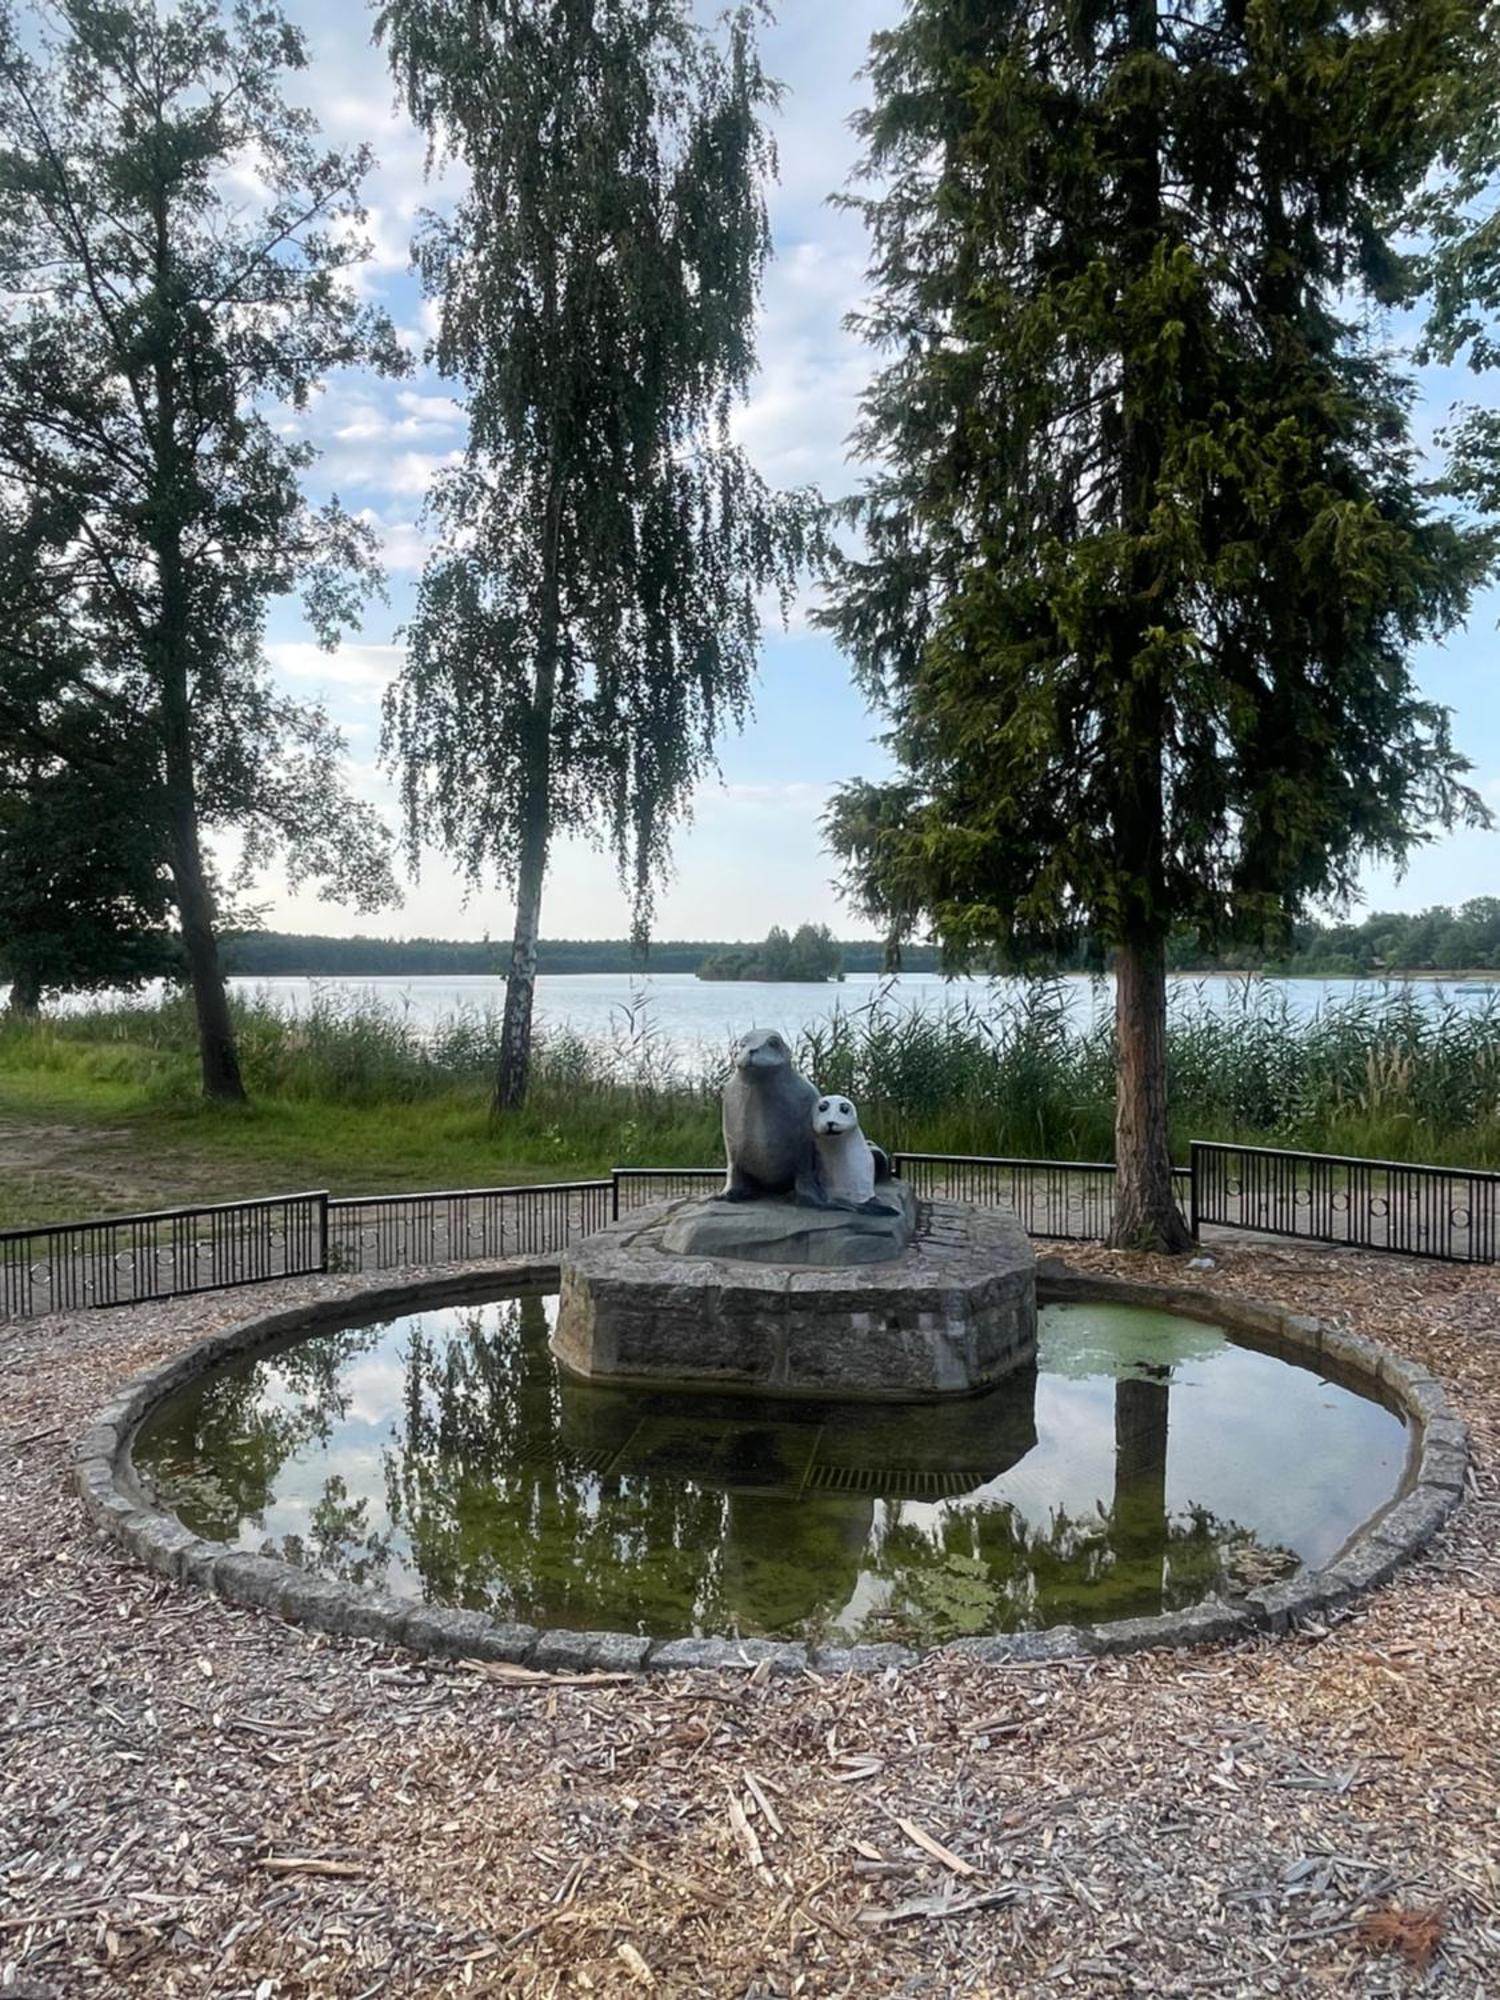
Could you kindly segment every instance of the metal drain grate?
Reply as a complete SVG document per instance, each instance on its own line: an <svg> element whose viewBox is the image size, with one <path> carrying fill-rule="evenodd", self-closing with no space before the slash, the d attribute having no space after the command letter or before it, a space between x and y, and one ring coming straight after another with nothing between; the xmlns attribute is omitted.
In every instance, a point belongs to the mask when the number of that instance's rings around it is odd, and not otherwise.
<svg viewBox="0 0 1500 2000"><path fill-rule="evenodd" d="M516 1464L527 1466L546 1464L565 1471L604 1473L619 1455L620 1445L601 1445L588 1450L578 1450L557 1446L552 1440L538 1439L521 1447L514 1455Z"/></svg>
<svg viewBox="0 0 1500 2000"><path fill-rule="evenodd" d="M872 1493L890 1497L939 1498L966 1494L984 1484L991 1474L987 1472L953 1468L941 1470L814 1464L805 1480L806 1488L839 1492Z"/></svg>

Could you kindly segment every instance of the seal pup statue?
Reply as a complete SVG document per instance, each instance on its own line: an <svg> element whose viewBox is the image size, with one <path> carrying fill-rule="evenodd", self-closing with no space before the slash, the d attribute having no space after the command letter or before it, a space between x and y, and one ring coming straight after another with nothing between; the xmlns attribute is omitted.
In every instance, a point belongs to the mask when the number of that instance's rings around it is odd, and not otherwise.
<svg viewBox="0 0 1500 2000"><path fill-rule="evenodd" d="M819 1096L815 1087L792 1067L791 1051L779 1032L753 1028L738 1039L722 1102L723 1132L727 1163L726 1185L714 1199L733 1203L786 1195L807 1206L824 1206L819 1187L811 1114Z"/></svg>
<svg viewBox="0 0 1500 2000"><path fill-rule="evenodd" d="M891 1177L888 1157L867 1140L861 1129L856 1109L846 1097L831 1095L818 1098L813 1111L813 1131L819 1189L824 1199L833 1205L893 1213L875 1195L877 1181Z"/></svg>

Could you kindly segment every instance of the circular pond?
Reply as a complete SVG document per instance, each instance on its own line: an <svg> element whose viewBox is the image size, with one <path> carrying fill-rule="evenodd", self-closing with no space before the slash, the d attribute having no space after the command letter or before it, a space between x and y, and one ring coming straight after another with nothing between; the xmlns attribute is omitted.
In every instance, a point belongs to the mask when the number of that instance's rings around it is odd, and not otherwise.
<svg viewBox="0 0 1500 2000"><path fill-rule="evenodd" d="M429 1310L309 1336L215 1369L160 1406L133 1442L140 1485L199 1535L401 1597L567 1629L929 1643L966 1635L1155 1615L1327 1563L1403 1490L1411 1443L1406 1421L1379 1400L1205 1323L1134 1305L1061 1303L1042 1309L1038 1366L980 1397L941 1405L871 1405L601 1386L562 1375L547 1349L556 1296L529 1288L486 1303Z"/></svg>

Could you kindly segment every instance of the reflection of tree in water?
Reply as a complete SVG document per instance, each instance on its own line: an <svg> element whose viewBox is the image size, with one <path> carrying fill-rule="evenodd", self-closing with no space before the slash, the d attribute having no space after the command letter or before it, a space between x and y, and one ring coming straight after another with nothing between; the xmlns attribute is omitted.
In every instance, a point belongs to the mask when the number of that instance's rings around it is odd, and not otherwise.
<svg viewBox="0 0 1500 2000"><path fill-rule="evenodd" d="M1023 1459L1035 1442L1034 1379L1017 1377L988 1400L922 1407L800 1406L694 1392L629 1392L560 1376L549 1351L546 1303L537 1296L318 1338L216 1374L163 1414L138 1457L189 1526L224 1540L262 1522L270 1501L323 1480L303 1531L281 1542L288 1559L358 1584L384 1580L399 1548L430 1600L551 1625L918 1639L1146 1614L1194 1601L1223 1585L1226 1560L1254 1539L1199 1509L1168 1515L1166 1481L1171 1359L1130 1366L1114 1384L1114 1481L1108 1500L1081 1517L1060 1510L1038 1525L1002 1499L939 1498L956 1480L971 1493ZM350 1412L345 1370L376 1347L401 1360L401 1391L381 1458L389 1528L369 1524L380 1497L334 1439Z"/></svg>
<svg viewBox="0 0 1500 2000"><path fill-rule="evenodd" d="M135 1445L132 1459L144 1482L195 1532L213 1539L235 1541L243 1523L260 1524L290 1459L314 1445L328 1445L335 1426L348 1416L348 1396L340 1377L351 1361L381 1344L386 1328L378 1326L337 1330L212 1373L167 1406ZM334 1480L325 1487L325 1505Z"/></svg>
<svg viewBox="0 0 1500 2000"><path fill-rule="evenodd" d="M351 1499L344 1478L335 1472L325 1481L323 1491L312 1512L307 1538L291 1533L282 1536L280 1552L290 1562L351 1584L370 1585L384 1580L391 1553L391 1533L370 1529L368 1521L369 1498Z"/></svg>
<svg viewBox="0 0 1500 2000"><path fill-rule="evenodd" d="M924 1637L1152 1613L1205 1596L1221 1581L1222 1545L1233 1532L1201 1509L1171 1518L1166 1510L1167 1381L1127 1378L1116 1385L1115 1485L1111 1504L1082 1519L1059 1511L1039 1530L1008 1504L882 1500L878 1471L865 1491L831 1493L780 1486L773 1431L794 1432L786 1405L758 1431L759 1406L741 1398L738 1426L717 1443L723 1398L629 1394L560 1377L546 1348L547 1319L539 1299L472 1314L453 1340L430 1340L415 1328L406 1359L404 1442L386 1448L387 1508L407 1537L428 1598L534 1621L672 1631L712 1629L781 1634L823 1631L853 1600L859 1636L897 1630ZM649 1429L682 1453L652 1460L640 1439ZM1029 1418L1013 1412L1012 1432L1029 1431ZM859 1593L862 1574L884 1588ZM757 1471L770 1491L750 1491ZM618 1459L638 1470L606 1471Z"/></svg>
<svg viewBox="0 0 1500 2000"><path fill-rule="evenodd" d="M1083 1518L1057 1510L1044 1530L1032 1530L1017 1510L1005 1503L946 1510L935 1531L905 1521L898 1502L882 1543L879 1568L895 1587L887 1621L891 1629L934 1639L986 1631L1026 1629L1079 1620L1094 1622L1151 1615L1199 1602L1224 1582L1226 1548L1244 1545L1249 1533L1196 1506L1175 1517L1166 1508L1166 1478L1170 1386L1166 1371L1122 1378L1115 1385L1114 1486L1111 1505Z"/></svg>
<svg viewBox="0 0 1500 2000"><path fill-rule="evenodd" d="M870 1503L789 1502L722 1490L692 1477L602 1471L637 1428L643 1402L617 1391L561 1378L547 1348L547 1320L541 1299L526 1298L471 1314L454 1339L431 1341L416 1328L406 1356L404 1439L385 1453L387 1504L392 1522L405 1532L428 1599L490 1610L498 1615L584 1627L629 1624L644 1630L785 1630L814 1615L836 1569L853 1579L869 1531Z"/></svg>

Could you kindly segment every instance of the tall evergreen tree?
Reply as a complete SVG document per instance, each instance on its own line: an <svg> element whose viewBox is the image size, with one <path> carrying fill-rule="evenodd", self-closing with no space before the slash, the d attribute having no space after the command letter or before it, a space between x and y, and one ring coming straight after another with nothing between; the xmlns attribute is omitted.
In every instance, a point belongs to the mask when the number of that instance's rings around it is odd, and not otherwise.
<svg viewBox="0 0 1500 2000"><path fill-rule="evenodd" d="M560 835L607 841L631 894L642 939L672 833L712 755L717 732L747 713L765 592L787 596L813 528L809 500L771 495L729 433L729 417L753 370L752 323L769 240L762 186L773 160L758 118L775 94L757 63L748 8L729 19L722 44L699 27L686 0L388 0L379 23L415 119L467 166L470 190L451 220L431 222L418 248L423 279L440 312L434 359L465 390L471 434L463 463L439 481L431 501L441 540L421 582L405 671L387 706L387 746L402 772L412 850L432 838L453 852L476 884L492 869L516 892L496 1109L518 1106L526 1090L541 902L550 851Z"/></svg>
<svg viewBox="0 0 1500 2000"><path fill-rule="evenodd" d="M1180 1247L1187 1239L1170 1180L1165 1061L1165 944L1175 924L1212 943L1240 933L1276 937L1309 901L1347 895L1363 856L1403 857L1426 825L1480 816L1442 711L1413 684L1412 648L1457 623L1492 554L1486 537L1436 513L1419 485L1409 430L1410 387L1380 343L1380 314L1416 281L1398 249L1402 221L1441 153L1478 12L1470 0L1088 0L912 0L903 23L873 43L874 106L859 121L876 192L861 202L874 245L866 336L891 356L866 397L860 443L879 468L859 506L864 546L842 564L826 619L891 717L897 780L846 787L830 813L831 834L862 904L897 933L926 923L955 963L1064 949L1086 930L1110 949L1117 983L1117 1243Z"/></svg>
<svg viewBox="0 0 1500 2000"><path fill-rule="evenodd" d="M1420 264L1431 295L1431 307L1417 359L1446 364L1461 362L1477 376L1500 368L1500 4L1487 0L1477 8L1472 51L1454 95L1445 174L1432 177L1415 217L1426 249ZM1500 516L1500 411L1490 402L1466 402L1450 412L1439 434L1448 455L1446 487L1453 496L1490 516Z"/></svg>
<svg viewBox="0 0 1500 2000"><path fill-rule="evenodd" d="M311 449L286 437L276 405L299 409L329 369L362 361L397 369L405 360L386 321L359 304L344 274L366 254L357 229L365 156L323 152L310 117L281 98L282 77L306 65L302 40L272 6L244 0L226 12L211 0L63 0L23 36L0 0L0 486L0 576L25 572L42 624L0 614L0 701L16 713L87 707L52 744L92 746L123 726L139 734L128 762L143 775L135 806L163 853L197 1011L204 1092L233 1100L244 1093L220 964L204 827L233 828L253 861L280 846L294 875L311 874L368 905L392 893L381 828L339 782L340 743L321 711L288 701L271 685L261 643L267 600L300 587L319 635L331 640L375 575L368 537L336 504L314 509L299 486Z"/></svg>

